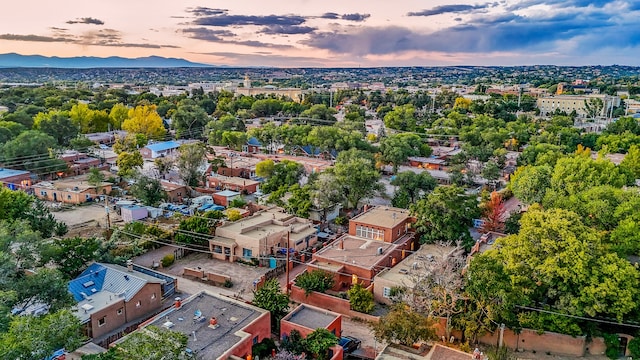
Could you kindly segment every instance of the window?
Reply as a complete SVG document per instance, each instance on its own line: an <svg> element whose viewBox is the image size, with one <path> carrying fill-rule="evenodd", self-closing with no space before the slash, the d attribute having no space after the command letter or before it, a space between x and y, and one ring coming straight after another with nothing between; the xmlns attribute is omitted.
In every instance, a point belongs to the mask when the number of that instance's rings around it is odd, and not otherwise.
<svg viewBox="0 0 640 360"><path fill-rule="evenodd" d="M141 301L137 301L136 305L136 309L137 308L141 307Z"/></svg>
<svg viewBox="0 0 640 360"><path fill-rule="evenodd" d="M378 240L383 240L384 238L384 232L383 230L375 229L363 226L358 225L357 227L356 225L356 236L357 236L369 239Z"/></svg>
<svg viewBox="0 0 640 360"><path fill-rule="evenodd" d="M391 293L391 289L387 287L383 287L383 297L388 298L390 297Z"/></svg>
<svg viewBox="0 0 640 360"><path fill-rule="evenodd" d="M118 309L117 310L117 315L122 315L123 313L123 309L122 307Z"/></svg>
<svg viewBox="0 0 640 360"><path fill-rule="evenodd" d="M103 317L98 320L98 326L101 327L105 325L106 323L106 316Z"/></svg>
<svg viewBox="0 0 640 360"><path fill-rule="evenodd" d="M42 191L39 193L43 196L46 196L47 194L47 192L46 191Z"/></svg>
<svg viewBox="0 0 640 360"><path fill-rule="evenodd" d="M243 248L243 257L248 258L252 257L252 250L250 249Z"/></svg>
<svg viewBox="0 0 640 360"><path fill-rule="evenodd" d="M71 195L67 195L67 200L71 200L72 198L72 196Z"/></svg>
<svg viewBox="0 0 640 360"><path fill-rule="evenodd" d="M154 292L151 296L151 300L155 300L156 298L156 293Z"/></svg>
<svg viewBox="0 0 640 360"><path fill-rule="evenodd" d="M252 341L253 341L253 343L254 345L258 343L258 336L255 336Z"/></svg>
<svg viewBox="0 0 640 360"><path fill-rule="evenodd" d="M214 253L218 253L221 254L222 252L222 246L218 245L214 245L213 251Z"/></svg>

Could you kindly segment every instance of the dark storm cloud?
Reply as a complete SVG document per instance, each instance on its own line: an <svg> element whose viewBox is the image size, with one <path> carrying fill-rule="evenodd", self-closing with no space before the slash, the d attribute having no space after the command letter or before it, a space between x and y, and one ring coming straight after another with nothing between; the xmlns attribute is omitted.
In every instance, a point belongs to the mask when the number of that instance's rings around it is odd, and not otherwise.
<svg viewBox="0 0 640 360"><path fill-rule="evenodd" d="M224 41L223 37L232 37L236 35L228 30L219 29L215 29L215 30L202 27L197 28L189 28L181 30L181 32L187 34L191 38L200 40L211 41Z"/></svg>
<svg viewBox="0 0 640 360"><path fill-rule="evenodd" d="M604 8L593 8L610 2L603 1L561 0L536 1L528 0L519 4L524 10L523 3L535 5L546 4L553 7L553 11L537 11L527 15L522 15L507 10L506 6L494 3L488 3L483 5L443 6L417 13L412 16L428 16L447 13L463 13L470 14L468 20L459 19L458 24L429 33L398 26L384 27L362 27L354 29L343 28L334 32L315 32L300 43L311 47L328 50L337 54L349 54L358 56L391 54L409 51L430 51L464 53L484 53L509 51L542 52L560 51L589 52L605 48L629 49L640 45L640 24L634 20L639 14L630 10L633 6L631 1L614 3ZM489 7L493 8L490 13L478 14L473 13Z"/></svg>
<svg viewBox="0 0 640 360"><path fill-rule="evenodd" d="M84 17L82 18L78 18L74 20L70 20L65 23L69 24L83 24L100 25L104 25L103 21L96 18L88 17Z"/></svg>
<svg viewBox="0 0 640 360"><path fill-rule="evenodd" d="M307 26L301 26L279 25L274 25L266 27L259 32L271 35L277 35L284 34L288 35L299 34L307 34L312 32L316 30L316 28Z"/></svg>
<svg viewBox="0 0 640 360"><path fill-rule="evenodd" d="M217 15L224 14L228 12L228 9L209 8L207 7L196 7L194 8L189 8L188 7L187 12L191 13L197 16L212 16Z"/></svg>
<svg viewBox="0 0 640 360"><path fill-rule="evenodd" d="M486 3L484 4L475 5L461 4L457 4L445 5L437 6L433 8L424 10L417 12L410 12L406 15L411 16L430 16L446 14L451 14L468 13L477 10L484 10L490 7L497 6L497 3Z"/></svg>
<svg viewBox="0 0 640 360"><path fill-rule="evenodd" d="M333 19L333 20L341 18L340 17L340 15L336 13L330 12L328 12L320 16L320 18L327 19Z"/></svg>
<svg viewBox="0 0 640 360"><path fill-rule="evenodd" d="M351 21L360 22L364 21L372 15L368 14L364 14L354 13L352 14L343 14L341 17L342 20L346 20Z"/></svg>
<svg viewBox="0 0 640 360"><path fill-rule="evenodd" d="M246 15L234 15L223 14L215 16L207 16L198 18L193 21L193 25L208 26L216 26L220 27L235 26L257 25L258 26L294 26L303 24L306 20L304 17L297 15L268 15L264 16Z"/></svg>

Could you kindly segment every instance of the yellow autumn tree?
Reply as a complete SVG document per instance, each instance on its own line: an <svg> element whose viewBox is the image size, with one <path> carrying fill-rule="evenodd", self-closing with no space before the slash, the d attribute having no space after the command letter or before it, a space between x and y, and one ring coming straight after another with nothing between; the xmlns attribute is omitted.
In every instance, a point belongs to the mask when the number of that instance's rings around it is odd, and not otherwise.
<svg viewBox="0 0 640 360"><path fill-rule="evenodd" d="M122 128L123 130L137 134L144 134L149 139L162 139L166 132L161 118L157 112L155 105L141 105L129 110L128 117L122 124Z"/></svg>

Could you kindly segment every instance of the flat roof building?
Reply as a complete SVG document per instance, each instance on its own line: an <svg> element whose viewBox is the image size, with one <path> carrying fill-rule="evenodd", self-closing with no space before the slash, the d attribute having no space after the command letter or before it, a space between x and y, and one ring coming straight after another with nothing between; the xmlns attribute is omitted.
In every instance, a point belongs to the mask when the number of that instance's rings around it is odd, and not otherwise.
<svg viewBox="0 0 640 360"><path fill-rule="evenodd" d="M220 360L232 358L244 358L251 353L252 345L260 342L271 335L271 327L270 313L266 310L223 296L203 291L188 298L144 323L143 327L153 325L164 331L173 331L182 333L189 338L187 345L188 349L194 354L196 359L209 360L215 359Z"/></svg>

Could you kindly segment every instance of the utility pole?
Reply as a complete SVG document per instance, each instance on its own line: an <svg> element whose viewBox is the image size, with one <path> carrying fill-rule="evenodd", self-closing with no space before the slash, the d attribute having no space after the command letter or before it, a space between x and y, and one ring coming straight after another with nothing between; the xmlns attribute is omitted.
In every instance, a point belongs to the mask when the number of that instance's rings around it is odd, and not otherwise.
<svg viewBox="0 0 640 360"><path fill-rule="evenodd" d="M108 200L108 196L106 195L104 195L105 203L105 209L107 220L107 228L109 231L110 227L110 214Z"/></svg>
<svg viewBox="0 0 640 360"><path fill-rule="evenodd" d="M290 231L291 233L290 229L287 234L287 239L286 258L286 293L288 296L289 292L289 286L290 276L289 265L290 257L289 253L290 239Z"/></svg>

